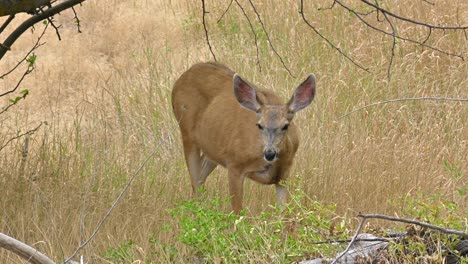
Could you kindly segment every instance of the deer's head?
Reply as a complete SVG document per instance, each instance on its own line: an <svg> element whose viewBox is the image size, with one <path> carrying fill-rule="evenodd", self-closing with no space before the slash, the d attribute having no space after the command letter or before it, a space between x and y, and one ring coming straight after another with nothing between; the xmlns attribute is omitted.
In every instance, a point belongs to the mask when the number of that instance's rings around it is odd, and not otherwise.
<svg viewBox="0 0 468 264"><path fill-rule="evenodd" d="M316 85L314 74L309 75L296 89L291 98L286 105L270 105L264 102L257 94L256 90L252 86L242 79L239 75L235 74L233 78L234 88L234 92L237 99L241 106L256 113L257 123L252 125L256 125L260 132L263 142L263 157L268 162L274 162L278 157L280 151L279 144L288 132L289 125L292 121L294 114L308 106L314 98Z"/></svg>

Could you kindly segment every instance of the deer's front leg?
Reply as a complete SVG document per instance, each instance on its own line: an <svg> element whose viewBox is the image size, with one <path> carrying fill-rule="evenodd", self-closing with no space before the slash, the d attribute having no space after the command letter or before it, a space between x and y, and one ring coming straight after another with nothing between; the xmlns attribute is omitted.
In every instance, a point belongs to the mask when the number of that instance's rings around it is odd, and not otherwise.
<svg viewBox="0 0 468 264"><path fill-rule="evenodd" d="M286 187L283 185L279 183L278 183L275 185L276 189L277 203L281 211L283 211L288 201L289 193Z"/></svg>
<svg viewBox="0 0 468 264"><path fill-rule="evenodd" d="M239 214L242 209L243 189L244 175L239 172L238 170L230 168L228 172L229 187L229 191L231 196L231 200L232 210L237 214Z"/></svg>

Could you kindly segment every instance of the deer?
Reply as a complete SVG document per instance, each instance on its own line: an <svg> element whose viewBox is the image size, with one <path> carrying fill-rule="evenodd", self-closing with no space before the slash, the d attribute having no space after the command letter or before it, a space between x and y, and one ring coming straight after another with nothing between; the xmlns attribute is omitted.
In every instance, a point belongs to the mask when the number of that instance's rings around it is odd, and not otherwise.
<svg viewBox="0 0 468 264"><path fill-rule="evenodd" d="M285 208L289 194L284 182L290 174L296 152L299 146L299 131L292 121L295 114L309 105L315 96L316 88L315 76L311 74L297 87L289 101L285 105L279 96L269 90L258 88L224 65L213 62L195 64L177 79L172 89L172 103L173 111L179 125L182 140L184 155L189 174L194 196L198 195L200 187L204 184L208 175L219 165L227 169L228 179L228 187L233 212L239 215L242 209L243 189L245 177L265 185L275 185L278 208Z"/></svg>

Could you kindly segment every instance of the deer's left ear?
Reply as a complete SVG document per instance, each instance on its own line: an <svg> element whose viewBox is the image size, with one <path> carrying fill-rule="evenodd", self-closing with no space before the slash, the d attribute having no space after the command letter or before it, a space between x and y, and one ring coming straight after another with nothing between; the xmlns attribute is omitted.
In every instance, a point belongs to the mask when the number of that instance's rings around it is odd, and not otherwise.
<svg viewBox="0 0 468 264"><path fill-rule="evenodd" d="M287 105L289 113L295 113L303 109L309 105L312 101L315 95L316 89L316 82L314 74L310 74L296 89L293 95Z"/></svg>

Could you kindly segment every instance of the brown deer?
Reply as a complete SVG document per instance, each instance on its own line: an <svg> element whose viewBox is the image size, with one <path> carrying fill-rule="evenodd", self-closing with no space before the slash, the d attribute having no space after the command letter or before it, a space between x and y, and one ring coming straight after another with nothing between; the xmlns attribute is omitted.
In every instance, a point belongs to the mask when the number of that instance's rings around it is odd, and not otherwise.
<svg viewBox="0 0 468 264"><path fill-rule="evenodd" d="M242 210L243 188L243 182L246 177L263 184L275 184L278 203L281 209L287 200L288 192L282 181L287 178L290 172L295 154L299 145L299 137L297 128L292 122L295 113L309 105L315 96L315 75L309 75L305 81L300 84L287 104L283 104L278 96L270 91L257 88L223 65L215 63L201 63L193 66L179 77L175 83L172 93L172 104L174 113L180 127L181 132L185 158L189 173L194 194L198 193L198 188L204 183L208 175L219 165L228 169L229 192L232 197L231 204L234 212L238 213Z"/></svg>

